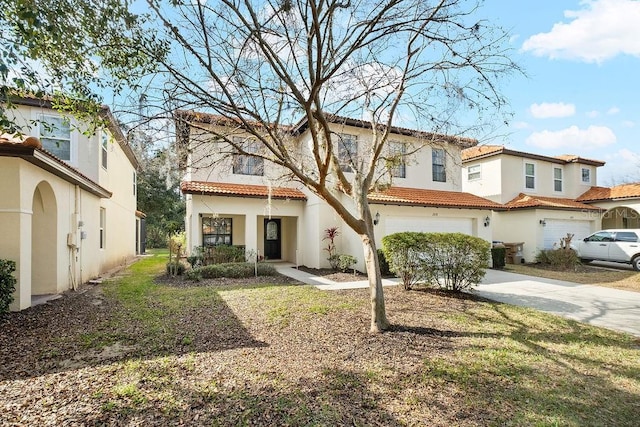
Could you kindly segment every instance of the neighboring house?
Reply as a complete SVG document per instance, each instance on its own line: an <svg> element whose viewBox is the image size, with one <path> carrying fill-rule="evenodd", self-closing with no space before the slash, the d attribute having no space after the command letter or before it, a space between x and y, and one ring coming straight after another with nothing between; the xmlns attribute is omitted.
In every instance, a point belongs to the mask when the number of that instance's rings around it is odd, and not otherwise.
<svg viewBox="0 0 640 427"><path fill-rule="evenodd" d="M640 183L631 183L614 186L610 188L594 186L585 193L578 197L577 201L588 204L597 206L606 210L602 217L602 229L617 229L640 228Z"/></svg>
<svg viewBox="0 0 640 427"><path fill-rule="evenodd" d="M597 168L603 166L604 162L568 155L553 157L544 156L507 149L503 146L487 145L465 149L462 154L464 191L504 204L506 210L493 212L493 240L507 242L524 242L523 252L524 260L530 263L541 249L550 249L569 233L574 234L574 239L580 239L601 228L601 215L608 207L583 198L584 194L589 194L597 180Z"/></svg>
<svg viewBox="0 0 640 427"><path fill-rule="evenodd" d="M233 153L231 148L220 143L213 143L211 134L203 129L212 129L243 141L247 153L261 148L234 120L209 114L181 111L176 113L177 143L184 151L183 164L186 173L181 188L186 197L186 228L188 249L203 245L231 244L243 246L270 260L281 260L316 268L329 266L324 238L325 229L337 226L341 233L337 240L337 252L354 255L359 260L357 268L364 271L361 240L326 203L304 186L287 178L287 171L257 158ZM437 143L425 146L405 161L392 165L393 184L387 190L368 196L375 225L376 245L381 248L381 238L387 234L403 231L426 231L459 232L491 240L491 215L493 209L503 209L498 203L461 191L461 150L478 142L474 140L439 135ZM334 137L341 137L339 159L358 155L359 141L370 137L370 123L341 117L332 117ZM310 156L308 123L304 120L290 128L282 129L289 136L292 156ZM408 152L406 146L416 143L421 132L402 128L392 128L388 146L390 153ZM345 164L344 171L350 175L349 166Z"/></svg>
<svg viewBox="0 0 640 427"><path fill-rule="evenodd" d="M14 99L15 109L9 110L21 128L21 134L14 135L4 134L0 137L0 234L4 241L0 248L0 258L17 261L17 288L12 309L21 310L31 306L34 297L59 293L75 287L134 257L139 248L136 240L143 214L136 211L136 177L138 162L108 108L103 106L101 114L109 125L91 135L85 135L86 126L53 110L50 102L27 98Z"/></svg>

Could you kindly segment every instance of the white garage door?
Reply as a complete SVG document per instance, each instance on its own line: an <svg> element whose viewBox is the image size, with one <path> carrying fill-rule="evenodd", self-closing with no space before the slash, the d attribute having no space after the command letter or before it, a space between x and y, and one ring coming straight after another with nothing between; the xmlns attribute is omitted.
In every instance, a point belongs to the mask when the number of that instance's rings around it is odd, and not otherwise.
<svg viewBox="0 0 640 427"><path fill-rule="evenodd" d="M560 239L566 237L567 233L574 234L573 241L579 240L584 238L591 234L591 221L579 220L568 220L546 219L545 222L543 237L543 244L545 249L552 249L554 244L559 247Z"/></svg>
<svg viewBox="0 0 640 427"><path fill-rule="evenodd" d="M431 217L427 218L415 217L391 217L386 219L386 225L385 236L393 233L410 231L415 232L458 232L469 235L473 235L472 219L468 218L441 218Z"/></svg>

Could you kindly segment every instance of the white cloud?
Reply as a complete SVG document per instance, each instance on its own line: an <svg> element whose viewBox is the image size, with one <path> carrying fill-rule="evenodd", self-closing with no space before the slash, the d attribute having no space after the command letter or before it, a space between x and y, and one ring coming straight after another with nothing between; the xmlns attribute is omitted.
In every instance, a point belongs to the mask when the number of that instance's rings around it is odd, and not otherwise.
<svg viewBox="0 0 640 427"><path fill-rule="evenodd" d="M547 130L533 133L527 138L526 143L539 148L548 149L570 149L579 151L605 147L615 143L617 138L613 131L610 128L602 126L590 126L585 129L581 129L576 126L572 126L568 128L556 131L551 131Z"/></svg>
<svg viewBox="0 0 640 427"><path fill-rule="evenodd" d="M626 120L622 122L622 125L627 128L631 128L635 127L635 122L634 122L630 120Z"/></svg>
<svg viewBox="0 0 640 427"><path fill-rule="evenodd" d="M549 32L536 34L528 38L523 44L522 49L532 53L537 56L546 56L552 59L570 59L593 63L601 63L620 54L625 54L640 57L640 1L632 0L586 0L579 2L585 7L580 10L568 10L563 13L569 22L555 23Z"/></svg>
<svg viewBox="0 0 640 427"><path fill-rule="evenodd" d="M586 113L586 116L590 118L597 118L600 114L600 112L596 110L593 110Z"/></svg>
<svg viewBox="0 0 640 427"><path fill-rule="evenodd" d="M614 115L619 113L620 111L621 110L617 107L612 107L607 111L607 115Z"/></svg>
<svg viewBox="0 0 640 427"><path fill-rule="evenodd" d="M561 102L559 103L543 103L539 104L535 103L530 106L530 111L533 117L538 118L552 118L569 117L575 115L575 105L571 104L566 104Z"/></svg>

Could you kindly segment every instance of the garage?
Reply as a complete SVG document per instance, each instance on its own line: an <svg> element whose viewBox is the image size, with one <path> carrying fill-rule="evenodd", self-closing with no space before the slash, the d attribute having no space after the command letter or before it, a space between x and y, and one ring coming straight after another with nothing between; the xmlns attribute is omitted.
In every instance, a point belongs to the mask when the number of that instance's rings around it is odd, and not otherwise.
<svg viewBox="0 0 640 427"><path fill-rule="evenodd" d="M385 235L401 232L457 232L469 235L473 235L473 220L470 218L445 218L431 217L427 218L421 217L389 217L386 221Z"/></svg>
<svg viewBox="0 0 640 427"><path fill-rule="evenodd" d="M554 245L558 246L561 238L566 237L567 233L574 234L573 240L577 240L582 239L591 234L591 225L592 221L584 220L571 220L549 219L545 219L543 238L543 245L544 249L552 249Z"/></svg>

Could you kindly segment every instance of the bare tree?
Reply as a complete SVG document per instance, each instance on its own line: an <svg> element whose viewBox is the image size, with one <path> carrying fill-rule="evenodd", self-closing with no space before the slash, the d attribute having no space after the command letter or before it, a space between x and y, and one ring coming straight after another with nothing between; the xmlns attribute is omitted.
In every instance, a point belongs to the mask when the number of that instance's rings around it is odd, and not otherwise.
<svg viewBox="0 0 640 427"><path fill-rule="evenodd" d="M220 115L261 143L261 149L248 151L243 143L219 126L205 126L183 114L175 115L178 133L193 126L212 135L205 143L221 145L218 153L256 156L286 171L287 179L295 179L328 203L361 239L370 287L372 332L388 329L368 193L391 183L389 173L383 173L405 157L409 157L424 144L448 144L464 131L469 133L489 125L505 103L495 85L499 78L519 69L509 58L507 33L476 17L481 0L197 0L147 1L148 11L122 28L126 43L120 43L100 65L106 68L121 66L115 53L154 60L141 60L142 65L154 61L154 75L135 83L145 88L147 111L166 116L178 110L199 111ZM420 142L405 153L391 153L387 147L390 132L407 131L393 126L430 130L414 134ZM346 149L335 124L348 124L354 118L370 135L354 152ZM296 126L302 126L309 135L309 150L302 152L291 140Z"/></svg>

